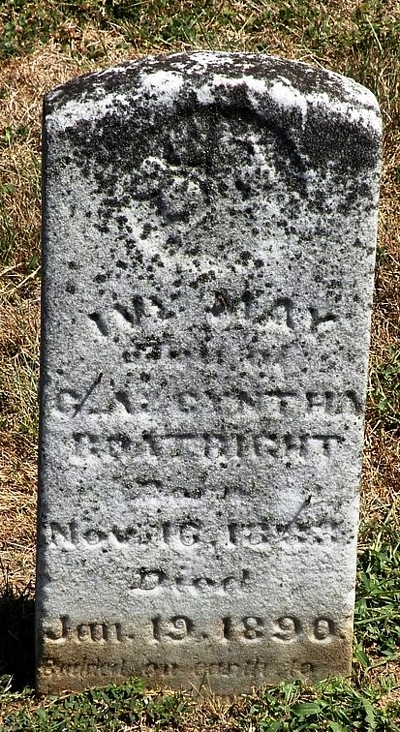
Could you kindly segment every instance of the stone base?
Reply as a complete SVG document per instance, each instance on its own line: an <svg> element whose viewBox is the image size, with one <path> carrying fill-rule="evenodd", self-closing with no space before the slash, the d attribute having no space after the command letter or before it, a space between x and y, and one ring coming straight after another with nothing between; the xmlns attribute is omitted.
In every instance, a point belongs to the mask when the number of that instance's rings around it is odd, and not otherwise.
<svg viewBox="0 0 400 732"><path fill-rule="evenodd" d="M223 638L219 641L205 639L198 642L196 650L191 640L153 642L153 648L144 650L134 643L127 643L121 648L121 642L114 638L114 642L100 638L94 641L90 636L86 641L74 640L45 642L42 646L37 678L37 687L39 694L58 693L62 690L80 690L109 683L120 683L133 676L143 677L150 688L162 687L177 690L181 689L197 691L203 688L224 696L251 692L254 687L264 684L277 684L284 679L288 681L299 680L315 682L331 676L346 676L350 674L352 650L351 631L341 637L332 633L323 639L325 625L323 619L320 623L321 638L316 638L315 629L310 633L296 633L296 637L290 638L290 629L265 640L257 636L233 640ZM248 632L249 636L259 631L250 622ZM257 620L249 617L248 621Z"/></svg>

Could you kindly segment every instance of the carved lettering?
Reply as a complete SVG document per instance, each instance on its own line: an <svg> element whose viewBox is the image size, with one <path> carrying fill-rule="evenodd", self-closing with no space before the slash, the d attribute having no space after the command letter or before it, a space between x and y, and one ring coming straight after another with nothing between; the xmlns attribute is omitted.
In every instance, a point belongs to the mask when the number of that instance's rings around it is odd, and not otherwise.
<svg viewBox="0 0 400 732"><path fill-rule="evenodd" d="M79 536L75 522L71 522L66 525L62 525L57 522L50 522L50 535L49 539L51 543L57 546L74 547L79 540Z"/></svg>
<svg viewBox="0 0 400 732"><path fill-rule="evenodd" d="M242 590L248 585L250 578L250 572L246 569L239 574L234 574L224 577L215 577L207 575L193 576L182 573L178 575L173 576L159 569L153 569L141 568L139 571L135 572L132 578L130 586L130 590L141 590L146 592L162 588L175 588L182 592L186 590L192 590L203 593L210 591L232 592L237 589Z"/></svg>
<svg viewBox="0 0 400 732"><path fill-rule="evenodd" d="M122 433L106 436L85 432L72 432L72 438L73 452L77 458L84 459L89 456L104 459L105 457L113 458L117 458L130 449L132 442L128 436Z"/></svg>
<svg viewBox="0 0 400 732"><path fill-rule="evenodd" d="M264 620L262 618L254 616L247 616L236 622L231 618L227 617L223 619L223 635L226 640L261 640L265 634Z"/></svg>
<svg viewBox="0 0 400 732"><path fill-rule="evenodd" d="M135 670L135 663L122 659L115 661L109 661L97 660L92 662L60 663L52 658L46 658L38 670L38 675L43 678L51 676L58 676L72 678L92 676L100 678L108 678L115 679L116 675L131 676Z"/></svg>
<svg viewBox="0 0 400 732"><path fill-rule="evenodd" d="M363 400L354 390L336 391L329 389L322 391L307 390L305 393L282 389L275 389L255 394L244 391L240 392L224 393L223 402L218 394L199 392L195 390L177 392L172 398L172 406L184 413L198 413L204 409L211 409L226 403L232 411L241 411L244 404L247 410L263 411L286 420L295 412L300 416L305 416L311 413L322 417L346 414L363 415ZM94 398L93 391L100 382L97 377L85 392L71 387L60 391L57 396L56 405L57 410L72 417L83 411L89 414L99 414L104 419L118 412L133 419L137 413L148 412L150 406L146 390L142 385L143 396L139 405L135 405L133 397L137 392L137 387L132 384L130 374L121 388L108 390L106 399L103 397L101 402ZM151 453L157 455L157 447L155 435L146 434L144 438L147 442ZM215 450L222 451L223 446L213 445L212 440L224 440L223 436L209 435L209 448L210 454ZM240 433L237 440L242 440Z"/></svg>
<svg viewBox="0 0 400 732"><path fill-rule="evenodd" d="M73 389L62 389L57 396L57 409L64 413L70 413L75 412L77 406L80 402L82 398L81 394L77 391Z"/></svg>
<svg viewBox="0 0 400 732"><path fill-rule="evenodd" d="M249 676L261 678L270 672L271 668L271 661L263 661L258 658L253 659L241 662L219 661L211 663L198 662L195 666L195 671L202 676L202 678L210 676L233 676L236 678L241 675L244 678Z"/></svg>
<svg viewBox="0 0 400 732"><path fill-rule="evenodd" d="M333 455L337 445L345 441L342 436L334 435L313 435L309 437L308 445L308 449L309 453L313 453L317 454L322 455L327 458L329 458Z"/></svg>
<svg viewBox="0 0 400 732"><path fill-rule="evenodd" d="M163 542L169 543L165 537L168 533L166 529L167 524L149 522L146 526L140 525L121 527L114 526L108 531L103 531L97 528L85 528L73 521L64 525L57 522L51 522L45 531L49 544L68 549L72 549L77 546L93 549L102 548L106 545L117 548L125 546L145 545L151 543L162 544ZM173 541L175 545L181 543L182 547L187 546L179 540L179 525L176 530L178 537ZM182 524L183 531L186 524Z"/></svg>
<svg viewBox="0 0 400 732"><path fill-rule="evenodd" d="M153 448L153 454L167 454L172 457L191 455L203 456L211 460L220 457L230 458L235 457L259 457L265 455L280 457L287 455L296 455L301 458L318 454L329 458L333 453L335 447L343 441L343 436L332 434L287 434L279 436L275 433L248 433L244 434L226 433L175 433L150 437L152 443L158 445Z"/></svg>
<svg viewBox="0 0 400 732"><path fill-rule="evenodd" d="M229 320L240 316L265 326L269 329L269 325L286 330L297 330L300 326L304 332L308 314L308 327L310 331L318 331L320 328L324 329L337 321L339 317L330 311L322 311L311 305L307 307L297 306L291 297L279 297L264 305L261 299L261 291L245 289L239 296L229 292L225 289L215 290L212 303L208 304L206 299L199 303L199 312L203 312L203 317L209 314L218 319ZM88 317L102 337L108 337L121 330L132 329L146 321L149 328L153 322L156 329L159 322L176 316L176 307L171 299L167 300L158 295L144 296L134 296L130 302L125 303L117 302L110 310L98 311L88 314ZM210 301L210 295L207 291L206 298Z"/></svg>
<svg viewBox="0 0 400 732"><path fill-rule="evenodd" d="M43 634L45 642L57 644L63 644L69 641L84 643L119 643L128 641L132 636L127 636L122 633L121 623L92 622L81 624L73 627L68 616L63 616L51 623L47 623L43 630Z"/></svg>
<svg viewBox="0 0 400 732"><path fill-rule="evenodd" d="M289 433L282 435L275 433L201 433L177 433L155 434L142 433L142 443L150 456L162 456L188 458L205 457L212 461L219 457L232 458L256 458L264 456L279 458L287 456L296 456L300 458L312 457L318 454L330 459L335 450L345 439L340 435L334 434L299 434ZM72 437L72 446L74 459L83 460L90 458L105 459L116 459L130 450L134 450L135 456L143 453L139 444L134 445L130 437L122 433L106 436L85 432L73 432Z"/></svg>
<svg viewBox="0 0 400 732"><path fill-rule="evenodd" d="M114 679L120 675L127 677L139 671L148 677L155 676L169 678L174 676L177 672L181 673L187 671L187 667L175 662L148 662L140 670L134 662L123 659L114 661L72 662L61 663L51 658L46 658L38 671L39 678L54 677L81 678L92 677L103 679ZM195 662L194 671L201 679L209 677L222 676L228 677L232 676L236 678L240 675L244 679L249 676L261 679L270 672L272 662L255 659L237 662L223 661L217 661L213 663L206 663L202 661ZM297 670L304 676L308 676L316 671L316 665L309 663L293 664L293 668Z"/></svg>
<svg viewBox="0 0 400 732"><path fill-rule="evenodd" d="M67 524L52 522L45 528L45 534L50 545L72 551L77 547L93 551L107 547L117 550L122 547L133 547L152 544L169 546L173 551L190 552L200 543L210 544L210 535L201 522L195 519L188 522L161 522L149 521L144 527L142 523L121 527L114 526L108 531L80 526L77 522L73 521ZM310 502L306 499L295 515L287 523L266 518L259 521L220 523L220 531L214 544L215 551L221 546L247 547L259 551L267 551L277 542L289 540L309 543L338 542L346 533L341 521L324 516L319 516L305 511ZM242 583L244 576L235 581Z"/></svg>
<svg viewBox="0 0 400 732"><path fill-rule="evenodd" d="M285 451L287 455L295 454L300 457L305 457L308 452L308 445L309 437L306 435L302 435L298 436L296 435L288 434L284 436Z"/></svg>
<svg viewBox="0 0 400 732"><path fill-rule="evenodd" d="M328 541L336 542L345 535L345 529L341 522L324 517L318 517L303 512L308 502L306 500L291 520L285 523L265 519L257 523L241 523L237 522L228 524L229 539L230 543L239 547L248 547L259 551L267 550L276 543L289 540L296 540L302 543L319 544Z"/></svg>
<svg viewBox="0 0 400 732"><path fill-rule="evenodd" d="M297 618L290 616L279 618L275 623L276 631L273 636L274 639L281 641L287 642L292 640L300 633L301 629L300 623Z"/></svg>
<svg viewBox="0 0 400 732"><path fill-rule="evenodd" d="M270 624L266 619L256 616L249 616L240 618L224 617L222 621L222 636L225 641L260 641L270 639L279 643L289 643L304 637L311 642L320 642L329 643L340 636L332 619L325 617L318 617L309 624L301 622L299 618L291 615L279 617Z"/></svg>
<svg viewBox="0 0 400 732"><path fill-rule="evenodd" d="M198 404L199 396L197 392L193 390L188 391L177 394L177 401L182 411L187 412L194 411L198 408Z"/></svg>
<svg viewBox="0 0 400 732"><path fill-rule="evenodd" d="M346 413L350 413L358 415L363 413L362 400L353 389L338 393L331 391L316 392L310 391L306 393L307 407L307 411L312 413L333 415Z"/></svg>
<svg viewBox="0 0 400 732"><path fill-rule="evenodd" d="M140 322L142 311L140 306L141 302L141 298L134 298L130 308L120 303L116 303L112 310L105 312L94 312L88 315L89 320L93 322L100 334L105 337L109 336L114 330L119 329L132 328Z"/></svg>
<svg viewBox="0 0 400 732"><path fill-rule="evenodd" d="M174 675L175 673L180 667L177 663L171 662L169 663L150 663L146 664L145 669L145 673L149 675L151 674L155 674L168 677Z"/></svg>
<svg viewBox="0 0 400 732"><path fill-rule="evenodd" d="M155 589L165 583L166 576L165 573L157 569L151 570L141 569L132 576L130 589L138 589L146 591L150 591Z"/></svg>
<svg viewBox="0 0 400 732"><path fill-rule="evenodd" d="M155 640L159 642L163 640L179 642L190 638L193 628L193 621L184 616L176 616L166 620L164 620L159 616L152 619L154 641Z"/></svg>
<svg viewBox="0 0 400 732"><path fill-rule="evenodd" d="M278 413L286 415L288 411L289 404L296 400L297 396L296 392L280 390L276 390L272 391L265 392L265 397L273 403L275 408Z"/></svg>
<svg viewBox="0 0 400 732"><path fill-rule="evenodd" d="M289 298L278 298L274 303L270 311L269 315L269 319L273 321L277 325L292 329L294 328L293 316L294 306L293 301Z"/></svg>
<svg viewBox="0 0 400 732"><path fill-rule="evenodd" d="M322 641L326 642L332 639L332 637L336 635L335 623L331 619L323 617L319 617L314 621L313 626L313 630L314 638L318 641Z"/></svg>
<svg viewBox="0 0 400 732"><path fill-rule="evenodd" d="M331 312L327 311L323 313L316 308L310 306L309 310L311 317L311 331L315 331L326 330L330 328L337 320L337 316Z"/></svg>
<svg viewBox="0 0 400 732"><path fill-rule="evenodd" d="M269 641L280 643L291 643L303 638L312 643L327 644L343 637L339 632L333 619L325 616L316 617L309 622L303 622L295 615L284 615L275 619L264 618L257 615L246 615L238 617L227 616L218 621L212 633L216 642L224 642L257 643ZM70 643L89 645L94 647L109 644L131 644L136 635L126 630L121 622L90 621L76 625L71 624L69 616L65 615L47 623L43 629L43 642L49 646ZM148 629L141 638L143 644L160 643L200 642L208 639L210 629L205 628L184 614L165 618L160 615L148 619Z"/></svg>
<svg viewBox="0 0 400 732"><path fill-rule="evenodd" d="M199 542L202 525L199 521L195 521L193 522L187 522L180 524L179 523L167 522L163 524L163 538L166 544L175 546L180 544L186 547L191 547Z"/></svg>

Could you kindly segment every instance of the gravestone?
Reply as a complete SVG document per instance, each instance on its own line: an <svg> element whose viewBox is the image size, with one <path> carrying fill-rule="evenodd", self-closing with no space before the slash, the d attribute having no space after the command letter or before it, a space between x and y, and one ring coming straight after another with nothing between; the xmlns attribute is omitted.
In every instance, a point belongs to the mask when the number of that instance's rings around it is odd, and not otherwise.
<svg viewBox="0 0 400 732"><path fill-rule="evenodd" d="M355 82L319 68L256 54L197 53L142 59L66 83L46 96L44 118L44 268L37 619L38 691L71 690L141 674L150 684L197 689L203 684L222 694L248 691L255 685L299 678L313 680L350 671L358 502L375 244L380 150L380 117L375 97Z"/></svg>

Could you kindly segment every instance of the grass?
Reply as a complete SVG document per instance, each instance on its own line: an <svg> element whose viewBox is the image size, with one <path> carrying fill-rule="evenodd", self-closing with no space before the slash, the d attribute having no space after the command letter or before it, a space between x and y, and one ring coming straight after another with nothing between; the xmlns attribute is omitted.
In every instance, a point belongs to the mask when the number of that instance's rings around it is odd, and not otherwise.
<svg viewBox="0 0 400 732"><path fill-rule="evenodd" d="M211 730L329 730L333 732L400 729L400 513L399 509L400 345L400 230L397 222L400 212L400 3L396 0L229 0L82 0L63 2L52 0L3 0L0 6L0 474L0 558L3 571L0 593L0 676L0 730L148 730L152 729ZM42 96L46 91L72 77L142 54L203 48L256 51L299 59L349 75L373 90L381 104L385 133L375 304L373 314L369 394L362 489L362 529L360 533L353 679L329 681L312 689L296 684L261 690L229 702L219 700L204 691L196 701L188 694L164 694L143 689L139 682L37 701L32 692L33 654L33 594L36 494L37 396L39 339L40 249L40 117Z"/></svg>
<svg viewBox="0 0 400 732"><path fill-rule="evenodd" d="M378 419L383 420L388 429L396 431L400 429L400 351L390 347L387 349L386 361L381 362L377 367L374 377L374 383L372 395Z"/></svg>
<svg viewBox="0 0 400 732"><path fill-rule="evenodd" d="M254 694L223 702L210 698L195 702L188 693L162 694L146 691L139 680L133 680L121 686L109 685L102 689L94 689L85 693L65 696L56 700L48 700L40 707L32 707L32 695L26 694L9 700L19 706L3 715L2 723L6 732L54 732L61 730L79 732L121 732L131 730L182 730L189 732L196 730L237 731L284 732L306 730L337 732L352 732L356 730L374 730L378 732L396 732L400 729L395 719L395 710L392 704L380 705L383 693L390 693L390 685L378 692L372 689L359 690L345 681L339 680L321 683L314 688L302 687L300 683L283 684L273 689L261 689ZM7 689L7 678L3 677L3 688Z"/></svg>
<svg viewBox="0 0 400 732"><path fill-rule="evenodd" d="M393 528L391 524L391 511L383 522L371 522L361 527L359 543L357 587L357 597L355 617L355 634L358 644L355 657L367 668L376 664L381 665L391 661L397 662L400 657L400 531L397 527Z"/></svg>

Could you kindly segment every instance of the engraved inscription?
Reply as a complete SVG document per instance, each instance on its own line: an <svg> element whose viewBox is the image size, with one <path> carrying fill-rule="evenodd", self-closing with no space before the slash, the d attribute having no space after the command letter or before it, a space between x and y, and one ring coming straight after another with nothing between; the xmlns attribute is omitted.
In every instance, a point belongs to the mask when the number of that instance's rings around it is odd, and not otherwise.
<svg viewBox="0 0 400 732"><path fill-rule="evenodd" d="M153 544L169 547L175 551L192 552L200 542L210 544L210 534L199 520L176 522L156 522L150 519L145 526L132 524L122 527L113 526L110 531L84 527L74 521L67 524L52 521L45 529L46 538L49 544L71 550L76 547L87 548L92 551L106 547L114 548L143 546ZM309 515L304 512L310 501L305 501L291 519L285 523L270 519L263 519L253 522L232 522L220 525L218 534L213 533L215 548L219 545L237 547L245 547L259 551L268 551L277 541L294 540L302 543L317 544L329 541L335 542L344 537L345 531L342 521L322 516ZM240 583L246 578L242 576Z"/></svg>
<svg viewBox="0 0 400 732"><path fill-rule="evenodd" d="M202 525L200 521L194 521L180 524L169 522L163 523L162 529L163 539L166 544L176 544L177 542L186 547L191 547L199 542Z"/></svg>
<svg viewBox="0 0 400 732"><path fill-rule="evenodd" d="M330 311L322 311L313 306L297 306L291 297L279 297L270 301L269 305L262 304L260 296L262 291L246 289L241 294L234 294L225 289L218 289L213 294L205 291L205 299L198 305L204 319L209 315L216 319L227 319L243 317L267 328L271 324L275 327L305 332L307 329L312 332L330 327L338 321L338 316ZM179 313L172 298L167 299L157 294L147 296L135 296L128 304L117 302L111 310L89 313L88 318L94 324L101 335L106 337L118 330L135 327L146 323L147 327L151 327L152 322L157 329L157 321L163 321L176 317Z"/></svg>
<svg viewBox="0 0 400 732"><path fill-rule="evenodd" d="M337 630L335 622L330 618L324 616L318 617L306 623L293 615L282 616L274 620L253 615L238 617L225 616L216 622L212 634L214 642L238 642L245 643L270 641L280 643L290 643L305 637L310 642L318 644L326 644L343 637ZM52 622L47 622L43 630L43 642L53 645L72 643L95 645L131 643L135 635L126 631L122 622L113 623L96 621L90 621L73 626L68 615L64 615ZM158 614L147 621L147 631L141 639L142 644L151 643L193 641L197 643L206 640L210 637L209 629L202 628L200 623L185 615L175 615L169 618Z"/></svg>
<svg viewBox="0 0 400 732"><path fill-rule="evenodd" d="M154 674L161 675L166 677L175 675L178 670L181 670L182 666L174 662L168 663L147 663L144 670L146 674Z"/></svg>
<svg viewBox="0 0 400 732"><path fill-rule="evenodd" d="M335 414L346 413L361 414L363 410L361 400L354 390L347 390L341 393L336 393L332 391L328 391L320 392L310 391L306 393L307 404L309 412L327 414Z"/></svg>
<svg viewBox="0 0 400 732"><path fill-rule="evenodd" d="M335 635L335 625L333 621L328 618L320 617L315 620L313 626L313 631L315 639L319 641L329 641L331 637Z"/></svg>
<svg viewBox="0 0 400 732"><path fill-rule="evenodd" d="M132 442L130 438L125 434L121 433L112 435L105 437L103 435L86 432L73 432L72 437L74 452L76 456L82 458L88 455L103 459L104 457L117 458L130 449Z"/></svg>
<svg viewBox="0 0 400 732"><path fill-rule="evenodd" d="M106 661L99 659L89 662L69 662L61 663L52 658L46 657L38 670L38 674L39 678L54 677L66 677L72 680L81 677L94 677L101 680L106 679L115 679L116 675L121 675L127 678L137 672L137 666L134 661L123 658L115 661Z"/></svg>
<svg viewBox="0 0 400 732"><path fill-rule="evenodd" d="M316 308L310 306L309 310L311 317L311 331L325 330L332 326L338 319L334 313L328 311L322 312Z"/></svg>
<svg viewBox="0 0 400 732"><path fill-rule="evenodd" d="M44 640L51 643L62 644L68 641L95 643L121 643L132 637L123 635L120 623L90 622L73 627L68 616L63 616L54 622L46 624L43 631Z"/></svg>
<svg viewBox="0 0 400 732"><path fill-rule="evenodd" d="M223 619L223 635L226 640L236 640L241 637L247 640L254 640L262 638L264 634L264 621L258 617L251 616L243 618L239 626L230 616Z"/></svg>
<svg viewBox="0 0 400 732"><path fill-rule="evenodd" d="M254 616L247 616L239 618L226 617L222 619L222 634L224 639L228 641L260 641L268 639L278 642L291 642L305 636L312 642L332 642L338 635L334 621L325 617L318 617L309 624L303 624L297 617L289 615L281 617L269 624L265 618Z"/></svg>
<svg viewBox="0 0 400 732"><path fill-rule="evenodd" d="M250 579L250 571L246 569L237 574L232 573L228 576L217 578L208 575L190 576L183 574L171 577L168 573L158 569L151 569L141 568L139 571L135 572L131 580L129 590L135 590L150 591L158 589L174 588L182 592L186 590L190 590L204 593L208 591L216 591L229 592L239 589L245 589L249 583Z"/></svg>
<svg viewBox="0 0 400 732"><path fill-rule="evenodd" d="M266 432L237 434L227 433L177 433L152 435L147 438L151 443L152 453L156 455L182 456L189 455L197 455L212 459L219 457L252 457L271 456L278 459L288 455L302 457L319 455L329 458L344 440L343 436L336 434L287 434L281 435Z"/></svg>
<svg viewBox="0 0 400 732"><path fill-rule="evenodd" d="M343 523L338 520L304 514L304 510L309 503L307 500L299 509L291 520L287 522L267 520L247 523L236 522L228 524L229 540L233 545L240 547L246 547L259 550L267 549L277 542L289 539L303 542L320 544L327 540L336 542L345 535Z"/></svg>
<svg viewBox="0 0 400 732"><path fill-rule="evenodd" d="M100 529L84 528L74 521L64 524L57 522L51 522L45 529L46 536L49 543L66 548L73 548L77 546L87 546L91 548L101 548L106 544L116 547L146 545L150 543L170 545L174 549L189 550L200 541L204 541L202 534L202 525L201 521L195 521L158 522L148 521L145 526L141 523L136 525L131 524L125 527L113 526L111 530L107 532Z"/></svg>
<svg viewBox="0 0 400 732"><path fill-rule="evenodd" d="M233 411L241 410L243 405L257 413L261 409L272 416L288 418L291 414L296 412L302 415L336 416L350 414L361 415L363 411L362 400L355 390L336 391L328 389L322 391L310 390L303 392L282 389L264 390L259 386L256 393L243 390L239 393L235 392L224 392L224 401ZM142 398L139 404L135 403L133 398L137 391L137 387L133 387L131 374L128 374L125 382L116 391L113 387L107 388L107 399L101 404L93 400L93 387L101 382L97 379L86 392L74 387L62 389L57 396L56 409L73 417L83 411L89 414L97 414L106 417L120 411L126 416L149 411L148 393L146 387L141 385ZM197 413L203 409L217 408L221 402L220 396L208 390L207 394L193 389L185 391L177 391L171 395L171 407L185 413Z"/></svg>
<svg viewBox="0 0 400 732"><path fill-rule="evenodd" d="M51 658L46 658L38 670L39 678L54 677L80 678L91 677L102 679L108 678L113 679L119 675L127 677L139 672L147 676L154 675L158 677L162 676L167 679L173 677L178 673L187 673L187 667L172 661L168 662L148 662L141 669L133 660L121 659L114 661L99 660L92 662L69 662L61 663ZM195 662L194 671L202 680L206 677L240 677L245 680L248 676L262 680L271 672L272 665L271 661L264 661L258 658L244 661L216 661L212 664L201 661ZM306 677L315 672L317 668L316 664L306 663L297 664L293 662L293 670Z"/></svg>
<svg viewBox="0 0 400 732"><path fill-rule="evenodd" d="M108 312L94 312L88 315L89 320L94 323L98 331L102 336L107 337L116 329L120 329L131 328L140 322L143 312L143 305L142 298L134 298L130 306L128 307L120 303L116 303L113 309Z"/></svg>
<svg viewBox="0 0 400 732"><path fill-rule="evenodd" d="M300 633L301 626L298 620L294 617L289 616L287 617L282 617L277 620L275 624L276 628L276 632L274 633L273 638L278 640L285 641L290 641L295 638L296 635Z"/></svg>
<svg viewBox="0 0 400 732"><path fill-rule="evenodd" d="M218 457L237 458L253 458L269 456L279 460L287 456L296 457L304 459L319 456L329 459L334 455L338 447L346 439L340 434L296 434L290 433L282 435L275 433L194 433L188 432L182 433L148 434L143 432L141 444L134 444L131 438L125 434L121 433L105 437L101 434L74 432L72 436L72 450L77 459L84 459L88 457L116 459L130 450L136 455L142 454L145 445L149 454L158 457L203 457L213 460Z"/></svg>
<svg viewBox="0 0 400 732"><path fill-rule="evenodd" d="M159 642L162 640L173 641L182 641L190 638L193 630L193 621L186 617L182 616L183 617L176 616L166 620L162 620L161 616L157 616L151 620L153 628L153 639Z"/></svg>

